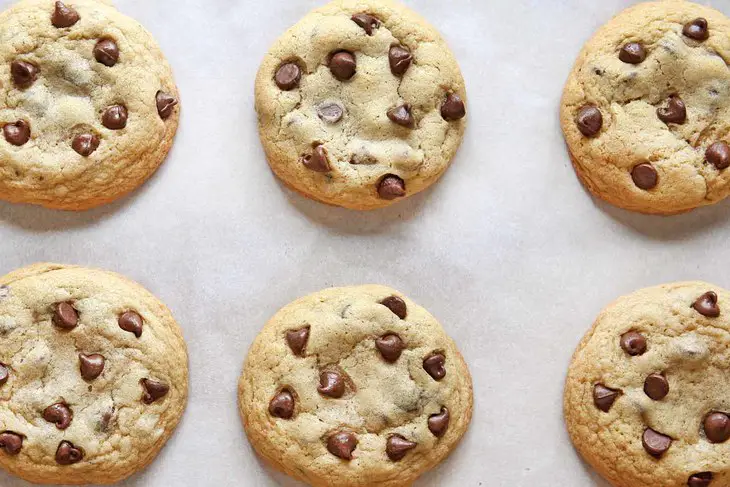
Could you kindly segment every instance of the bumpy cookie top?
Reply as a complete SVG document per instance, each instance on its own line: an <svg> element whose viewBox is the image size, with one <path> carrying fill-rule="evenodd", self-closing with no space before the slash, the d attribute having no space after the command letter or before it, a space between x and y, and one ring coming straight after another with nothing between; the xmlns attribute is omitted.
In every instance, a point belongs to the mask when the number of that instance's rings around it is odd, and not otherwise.
<svg viewBox="0 0 730 487"><path fill-rule="evenodd" d="M583 49L565 87L561 112L563 129L577 172L583 181L596 195L624 208L648 213L671 214L716 202L726 197L730 191L730 97L730 20L715 10L681 0L642 3L624 11L600 29Z"/></svg>
<svg viewBox="0 0 730 487"><path fill-rule="evenodd" d="M325 290L298 300L283 308L268 322L250 349L239 386L241 412L245 428L255 449L278 468L314 486L407 486L421 474L445 458L463 435L472 416L472 386L468 369L453 342L428 312L392 289L380 286L360 286Z"/></svg>
<svg viewBox="0 0 730 487"><path fill-rule="evenodd" d="M178 123L177 92L170 69L152 36L139 24L103 2L95 0L72 0L65 2L46 0L23 0L0 15L0 190L0 198L16 202L28 202L49 207L78 210L92 207L114 200L140 185L160 164L169 150Z"/></svg>
<svg viewBox="0 0 730 487"><path fill-rule="evenodd" d="M565 390L565 412L568 429L577 448L592 465L617 487L686 487L730 487L730 356L730 293L711 284L700 282L685 282L644 289L618 300L601 313L593 327L580 344L570 367Z"/></svg>
<svg viewBox="0 0 730 487"><path fill-rule="evenodd" d="M260 135L272 169L286 184L309 197L328 203L356 209L369 209L387 206L399 198L417 193L432 184L445 170L460 144L465 126L465 88L458 65L438 32L415 13L389 0L337 0L310 13L278 39L263 61L256 80L256 106L259 116Z"/></svg>
<svg viewBox="0 0 730 487"><path fill-rule="evenodd" d="M31 482L74 484L117 482L147 465L166 442L182 415L187 399L187 351L178 326L165 306L139 285L111 272L49 264L38 264L14 272L0 279L0 403L0 467Z"/></svg>

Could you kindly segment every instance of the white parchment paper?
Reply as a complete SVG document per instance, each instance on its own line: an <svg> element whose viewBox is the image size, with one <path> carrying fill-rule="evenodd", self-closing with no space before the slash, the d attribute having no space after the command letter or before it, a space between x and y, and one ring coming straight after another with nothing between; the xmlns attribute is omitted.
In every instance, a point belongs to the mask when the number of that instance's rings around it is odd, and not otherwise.
<svg viewBox="0 0 730 487"><path fill-rule="evenodd" d="M150 468L121 484L126 487L211 486L293 486L299 484L262 466L247 442L237 414L236 384L248 346L268 318L293 299L328 286L379 282L399 289L432 312L459 344L474 377L475 416L463 443L445 463L419 481L417 486L606 487L573 451L562 422L561 400L564 375L574 348L601 308L618 296L646 286L682 279L704 279L730 288L730 202L669 218L635 215L592 200L576 179L564 146L557 115L562 86L581 46L597 28L632 0L405 0L440 29L460 62L467 83L469 125L462 148L443 180L430 190L385 210L361 213L321 205L284 190L269 170L258 140L253 102L253 83L258 64L274 39L322 1L318 0L116 0L119 8L151 29L172 64L182 95L182 121L173 151L158 173L130 198L80 215L0 202L0 273L41 260L101 267L122 273L145 285L171 308L183 329L190 351L191 397L179 430ZM0 487L28 485L0 472ZM708 2L730 15L730 0Z"/></svg>

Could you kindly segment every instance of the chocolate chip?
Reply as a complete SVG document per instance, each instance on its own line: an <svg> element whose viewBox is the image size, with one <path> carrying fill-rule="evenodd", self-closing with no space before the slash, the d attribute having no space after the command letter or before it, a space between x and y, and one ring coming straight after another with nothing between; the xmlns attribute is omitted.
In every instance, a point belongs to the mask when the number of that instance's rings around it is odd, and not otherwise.
<svg viewBox="0 0 730 487"><path fill-rule="evenodd" d="M115 411L114 406L109 410L105 411L102 415L101 419L99 420L97 429L102 432L108 431L110 425Z"/></svg>
<svg viewBox="0 0 730 487"><path fill-rule="evenodd" d="M713 474L710 472L700 472L702 473L697 473L690 476L687 483L688 487L709 487L713 478Z"/></svg>
<svg viewBox="0 0 730 487"><path fill-rule="evenodd" d="M35 82L40 72L37 66L29 62L16 60L11 63L11 75L15 85L20 88L27 88Z"/></svg>
<svg viewBox="0 0 730 487"><path fill-rule="evenodd" d="M403 47L398 45L390 47L389 54L389 61L391 72L396 76L402 76L408 69L412 63L413 57L410 51Z"/></svg>
<svg viewBox="0 0 730 487"><path fill-rule="evenodd" d="M466 114L465 106L460 96L454 92L447 95L447 96L441 107L441 114L443 119L449 121L455 121L463 118Z"/></svg>
<svg viewBox="0 0 730 487"><path fill-rule="evenodd" d="M596 107L592 105L586 105L581 107L576 118L576 123L579 130L585 137L594 137L600 132L603 124L603 119L601 111Z"/></svg>
<svg viewBox="0 0 730 487"><path fill-rule="evenodd" d="M137 312L133 311L127 311L120 316L118 320L118 326L122 329L126 331L134 334L137 338L141 337L143 330L143 319Z"/></svg>
<svg viewBox="0 0 730 487"><path fill-rule="evenodd" d="M108 67L114 66L117 62L119 58L119 48L114 40L106 38L98 40L93 50L94 58L100 63Z"/></svg>
<svg viewBox="0 0 730 487"><path fill-rule="evenodd" d="M621 336L620 344L623 350L630 355L633 356L643 355L647 349L647 343L645 337L641 334L635 331L629 331Z"/></svg>
<svg viewBox="0 0 730 487"><path fill-rule="evenodd" d="M158 113L161 119L164 120L168 119L173 112L174 108L178 103L178 100L173 96L168 93L162 91L158 91L156 95L156 105Z"/></svg>
<svg viewBox="0 0 730 487"><path fill-rule="evenodd" d="M415 123L411 111L411 105L407 103L402 105L394 107L387 111L387 115L390 120L399 125L410 128L413 128Z"/></svg>
<svg viewBox="0 0 730 487"><path fill-rule="evenodd" d="M393 200L406 195L405 183L401 178L395 175L389 174L384 176L378 184L377 191L380 198L387 200Z"/></svg>
<svg viewBox="0 0 730 487"><path fill-rule="evenodd" d="M143 390L142 403L149 405L162 398L169 392L169 386L161 382L150 379L142 379L141 383Z"/></svg>
<svg viewBox="0 0 730 487"><path fill-rule="evenodd" d="M340 398L344 395L345 389L345 380L339 372L333 371L324 371L320 373L320 384L317 389L320 394L334 398Z"/></svg>
<svg viewBox="0 0 730 487"><path fill-rule="evenodd" d="M426 357L423 361L423 368L434 380L439 381L443 379L446 375L445 362L445 356L440 353L434 353Z"/></svg>
<svg viewBox="0 0 730 487"><path fill-rule="evenodd" d="M340 121L344 114L344 110L338 103L332 102L326 102L321 104L317 108L317 113L320 119L330 124L334 124Z"/></svg>
<svg viewBox="0 0 730 487"><path fill-rule="evenodd" d="M22 450L23 437L14 432L7 431L0 433L0 449L4 450L7 454L12 455L16 455Z"/></svg>
<svg viewBox="0 0 730 487"><path fill-rule="evenodd" d="M718 303L718 298L715 292L709 291L697 298L697 299L692 306L695 310L704 316L714 318L720 316L720 309Z"/></svg>
<svg viewBox="0 0 730 487"><path fill-rule="evenodd" d="M380 27L380 21L375 17L371 15L364 13L360 13L358 14L354 14L351 18L355 23L364 29L367 35L372 36L374 30Z"/></svg>
<svg viewBox="0 0 730 487"><path fill-rule="evenodd" d="M646 56L646 51L642 44L634 42L623 45L619 53L619 59L625 63L634 64L639 64L645 60Z"/></svg>
<svg viewBox="0 0 730 487"><path fill-rule="evenodd" d="M73 414L70 408L64 402L59 402L47 407L43 412L42 416L47 421L55 424L59 430L64 430L70 426L73 418Z"/></svg>
<svg viewBox="0 0 730 487"><path fill-rule="evenodd" d="M405 347L403 340L398 335L390 333L378 338L375 341L376 347L384 359L388 362L392 363L397 361Z"/></svg>
<svg viewBox="0 0 730 487"><path fill-rule="evenodd" d="M354 451L358 443L356 436L350 432L338 432L329 436L327 442L327 448L330 453L344 460L351 460L353 451Z"/></svg>
<svg viewBox="0 0 730 487"><path fill-rule="evenodd" d="M667 380L663 375L654 373L645 378L644 389L645 394L652 399L658 401L664 398L669 392L669 384Z"/></svg>
<svg viewBox="0 0 730 487"><path fill-rule="evenodd" d="M726 414L719 412L714 412L706 416L703 423L705 434L710 442L715 443L723 443L729 439L730 439L730 417Z"/></svg>
<svg viewBox="0 0 730 487"><path fill-rule="evenodd" d="M54 325L60 328L69 330L75 328L78 323L78 313L70 303L66 302L63 302L56 304L54 314L52 320Z"/></svg>
<svg viewBox="0 0 730 487"><path fill-rule="evenodd" d="M666 100L666 105L657 109L657 117L665 123L685 124L687 116L685 103L678 95L672 95Z"/></svg>
<svg viewBox="0 0 730 487"><path fill-rule="evenodd" d="M80 367L80 371L82 378L88 381L94 380L102 373L105 366L105 357L99 354L92 354L88 355L81 353L79 355Z"/></svg>
<svg viewBox="0 0 730 487"><path fill-rule="evenodd" d="M329 163L328 153L323 145L317 145L314 149L312 154L308 154L300 158L300 162L307 168L313 171L322 173L329 172L331 169Z"/></svg>
<svg viewBox="0 0 730 487"><path fill-rule="evenodd" d="M655 187L658 183L658 174L655 168L650 163L643 163L636 166L632 169L631 176L634 183L638 188L645 190L649 190Z"/></svg>
<svg viewBox="0 0 730 487"><path fill-rule="evenodd" d="M331 72L335 78L341 81L345 81L350 79L356 74L356 59L354 55L347 51L340 51L331 56L329 67Z"/></svg>
<svg viewBox="0 0 730 487"><path fill-rule="evenodd" d="M722 140L714 143L708 147L705 153L706 160L713 165L719 170L723 170L730 166L730 146Z"/></svg>
<svg viewBox="0 0 730 487"><path fill-rule="evenodd" d="M55 8L51 18L52 25L58 28L65 28L73 26L80 18L76 10L67 6L62 1L55 1Z"/></svg>
<svg viewBox="0 0 730 487"><path fill-rule="evenodd" d="M286 339L287 343L294 354L303 358L306 345L308 341L310 331L310 327L306 326L297 330L288 331L286 334Z"/></svg>
<svg viewBox="0 0 730 487"><path fill-rule="evenodd" d="M386 453L389 459L393 461L398 461L404 458L407 452L417 446L417 443L408 440L402 436L397 434L393 434L387 439L386 448Z"/></svg>
<svg viewBox="0 0 730 487"><path fill-rule="evenodd" d="M288 91L292 90L299 86L301 78L301 69L297 64L289 62L281 65L277 70L275 76L275 82L281 90Z"/></svg>
<svg viewBox="0 0 730 487"><path fill-rule="evenodd" d="M709 35L708 24L707 20L703 18L697 18L688 23L684 25L683 30L684 35L695 40L702 41L708 39Z"/></svg>
<svg viewBox="0 0 730 487"><path fill-rule="evenodd" d="M284 419L289 419L293 416L295 404L294 398L291 392L285 389L277 393L270 401L268 409L270 415Z"/></svg>
<svg viewBox="0 0 730 487"><path fill-rule="evenodd" d="M87 157L93 153L98 147L100 143L100 139L95 134L87 133L83 133L75 136L72 142L72 148L79 154L84 157Z"/></svg>
<svg viewBox="0 0 730 487"><path fill-rule="evenodd" d="M0 386L2 386L6 384L9 378L9 370L5 364L1 363L0 364Z"/></svg>
<svg viewBox="0 0 730 487"><path fill-rule="evenodd" d="M648 427L644 432L642 438L642 443L645 450L651 455L658 458L662 456L670 447L672 442L671 438L658 432Z"/></svg>
<svg viewBox="0 0 730 487"><path fill-rule="evenodd" d="M7 142L16 146L22 146L29 141L31 133L30 125L22 119L16 122L4 125L3 130L4 136Z"/></svg>
<svg viewBox="0 0 730 487"><path fill-rule="evenodd" d="M450 415L447 408L442 407L440 412L429 416L428 421L428 427L432 434L437 437L443 437L446 432L448 428L450 419Z"/></svg>
<svg viewBox="0 0 730 487"><path fill-rule="evenodd" d="M601 384L595 384L593 392L594 405L600 410L604 412L608 412L620 394L620 391L609 388Z"/></svg>
<svg viewBox="0 0 730 487"><path fill-rule="evenodd" d="M392 312L401 319L405 319L407 315L407 307L405 301L401 298L397 296L393 295L383 299L380 304L387 307Z"/></svg>
<svg viewBox="0 0 730 487"><path fill-rule="evenodd" d="M107 107L102 115L102 124L107 128L113 130L117 130L125 128L128 120L128 113L126 107L122 105L114 105Z"/></svg>
<svg viewBox="0 0 730 487"><path fill-rule="evenodd" d="M77 463L83 459L83 454L82 450L76 447L70 441L61 441L57 449L55 457L56 462L61 465L69 465Z"/></svg>

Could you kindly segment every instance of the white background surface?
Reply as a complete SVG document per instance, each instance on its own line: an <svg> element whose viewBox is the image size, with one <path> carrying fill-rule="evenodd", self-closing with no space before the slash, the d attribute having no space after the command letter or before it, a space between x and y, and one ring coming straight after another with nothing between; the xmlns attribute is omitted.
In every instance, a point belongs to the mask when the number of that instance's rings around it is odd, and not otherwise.
<svg viewBox="0 0 730 487"><path fill-rule="evenodd" d="M385 210L363 213L323 206L282 189L269 170L257 137L252 87L259 62L275 38L322 1L314 0L117 0L118 7L151 30L168 56L182 94L182 123L171 155L155 176L129 199L81 215L0 203L0 273L41 260L114 269L142 283L172 309L189 343L191 391L188 409L176 434L150 468L121 484L126 487L300 485L263 467L247 443L237 412L236 384L248 346L268 318L293 299L331 285L381 283L395 287L432 312L457 341L473 373L476 402L473 423L462 444L443 465L421 479L417 487L454 486L606 486L574 453L562 423L561 400L564 375L574 348L601 308L618 296L645 286L683 279L705 279L728 289L730 202L669 218L634 215L593 200L577 182L564 146L557 115L562 86L579 49L595 30L632 0L406 0L444 34L459 61L467 82L469 125L462 148L443 180L430 190ZM0 472L0 486L18 487L28 485ZM730 0L711 2L730 15Z"/></svg>

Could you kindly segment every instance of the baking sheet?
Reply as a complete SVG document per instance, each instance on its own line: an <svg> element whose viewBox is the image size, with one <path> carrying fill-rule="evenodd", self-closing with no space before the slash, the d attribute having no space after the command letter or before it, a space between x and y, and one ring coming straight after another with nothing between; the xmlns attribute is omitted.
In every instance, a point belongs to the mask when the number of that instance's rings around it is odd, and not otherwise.
<svg viewBox="0 0 730 487"><path fill-rule="evenodd" d="M562 423L561 402L563 379L574 348L601 308L618 296L645 286L682 279L705 279L728 289L727 259L730 255L730 202L669 218L634 215L593 200L576 180L564 146L557 115L562 86L579 49L596 28L633 1L622 0L405 0L440 29L460 62L467 83L469 124L462 149L442 181L430 190L385 210L363 213L329 207L305 199L281 187L269 170L257 138L252 88L258 64L274 39L322 1L312 0L116 0L121 11L138 19L155 35L172 64L183 98L182 122L172 154L156 175L130 198L80 215L0 202L0 273L41 260L102 267L123 273L145 285L172 309L190 346L191 393L188 409L176 434L150 468L120 484L126 487L211 486L292 486L301 485L264 467L249 447L237 414L236 387L245 353L264 322L282 306L300 296L333 285L380 283L396 287L432 312L457 341L473 373L476 406L472 426L459 448L441 467L421 478L417 486L606 486L574 453ZM19 487L27 484L0 472L0 486ZM730 0L707 2L730 15Z"/></svg>

